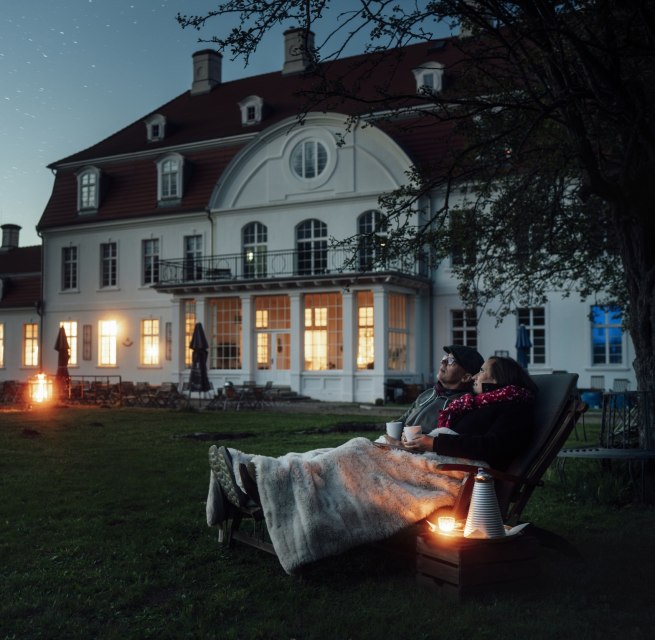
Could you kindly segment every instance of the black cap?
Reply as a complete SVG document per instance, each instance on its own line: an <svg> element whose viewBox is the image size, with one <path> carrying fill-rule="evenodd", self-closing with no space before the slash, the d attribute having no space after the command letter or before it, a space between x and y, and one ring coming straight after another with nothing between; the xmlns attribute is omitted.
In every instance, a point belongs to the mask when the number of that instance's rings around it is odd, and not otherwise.
<svg viewBox="0 0 655 640"><path fill-rule="evenodd" d="M476 349L462 345L452 345L448 346L444 346L443 348L445 352L453 355L457 363L469 373L473 375L477 374L480 370L484 362L484 359Z"/></svg>

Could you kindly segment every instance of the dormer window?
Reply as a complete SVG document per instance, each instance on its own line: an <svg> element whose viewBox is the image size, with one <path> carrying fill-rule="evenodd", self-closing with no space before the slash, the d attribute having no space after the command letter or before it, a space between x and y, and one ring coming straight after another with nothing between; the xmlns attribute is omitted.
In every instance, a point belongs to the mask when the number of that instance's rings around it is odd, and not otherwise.
<svg viewBox="0 0 655 640"><path fill-rule="evenodd" d="M424 95L433 95L441 91L443 87L443 78L444 66L437 62L430 61L413 70L417 86L417 93Z"/></svg>
<svg viewBox="0 0 655 640"><path fill-rule="evenodd" d="M263 101L261 97L253 95L244 99L238 103L241 113L242 125L247 126L260 123L262 121Z"/></svg>
<svg viewBox="0 0 655 640"><path fill-rule="evenodd" d="M166 121L165 117L160 114L155 114L148 117L145 121L147 133L147 138L149 142L155 142L163 140L165 136L165 129Z"/></svg>
<svg viewBox="0 0 655 640"><path fill-rule="evenodd" d="M78 192L77 200L79 213L93 213L97 211L99 203L100 170L96 167L85 167L76 173L77 180Z"/></svg>
<svg viewBox="0 0 655 640"><path fill-rule="evenodd" d="M184 158L178 154L169 154L157 160L158 186L158 200L160 203L177 202L183 197L183 176Z"/></svg>

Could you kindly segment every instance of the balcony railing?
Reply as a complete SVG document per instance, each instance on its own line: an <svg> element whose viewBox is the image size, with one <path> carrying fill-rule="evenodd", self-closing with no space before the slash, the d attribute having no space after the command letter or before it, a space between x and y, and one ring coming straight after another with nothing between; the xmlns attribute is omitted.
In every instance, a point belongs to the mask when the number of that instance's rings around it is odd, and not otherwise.
<svg viewBox="0 0 655 640"><path fill-rule="evenodd" d="M428 274L424 263L413 256L407 256L386 260L375 259L373 254L359 254L354 260L351 250L326 248L312 251L284 250L280 251L247 250L242 253L172 260L160 260L158 286L167 286L235 281L277 279L304 277L316 277L338 275L390 272L418 278L426 278Z"/></svg>

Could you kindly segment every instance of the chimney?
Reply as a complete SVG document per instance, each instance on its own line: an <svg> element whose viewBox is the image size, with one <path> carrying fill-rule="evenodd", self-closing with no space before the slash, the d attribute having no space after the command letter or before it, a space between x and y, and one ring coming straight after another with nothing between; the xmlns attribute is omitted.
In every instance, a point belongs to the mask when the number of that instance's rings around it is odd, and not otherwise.
<svg viewBox="0 0 655 640"><path fill-rule="evenodd" d="M19 247L19 234L21 227L14 224L5 224L0 227L2 230L2 246L0 247L0 251L6 252Z"/></svg>
<svg viewBox="0 0 655 640"><path fill-rule="evenodd" d="M193 81L190 93L194 95L208 93L217 85L221 83L221 68L222 56L218 51L210 50L203 50L193 53Z"/></svg>
<svg viewBox="0 0 655 640"><path fill-rule="evenodd" d="M314 48L314 33L310 31L307 34L307 41L305 46L305 30L298 28L294 28L284 31L284 45L285 49L284 60L284 65L282 71L283 75L298 73L304 72L309 69L312 57L311 52Z"/></svg>

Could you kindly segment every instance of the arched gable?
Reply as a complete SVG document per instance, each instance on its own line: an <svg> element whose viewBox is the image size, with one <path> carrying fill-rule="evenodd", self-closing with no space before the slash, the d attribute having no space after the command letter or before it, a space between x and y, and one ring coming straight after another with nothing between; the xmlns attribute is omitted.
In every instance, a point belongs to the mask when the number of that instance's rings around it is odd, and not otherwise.
<svg viewBox="0 0 655 640"><path fill-rule="evenodd" d="M287 202L309 202L331 198L345 198L360 194L368 195L391 191L406 182L406 172L411 166L410 158L391 137L373 125L357 125L347 132L345 124L346 117L341 114L309 114L301 126L295 118L286 120L266 130L236 155L221 176L213 191L209 205L210 211L233 210L283 204ZM317 149L320 156L314 167L315 171L302 175L297 170L303 161L311 161Z"/></svg>

